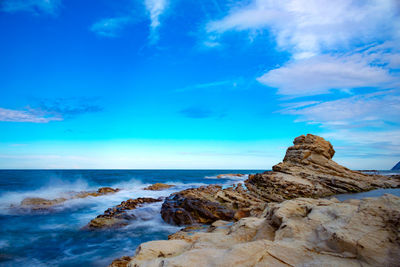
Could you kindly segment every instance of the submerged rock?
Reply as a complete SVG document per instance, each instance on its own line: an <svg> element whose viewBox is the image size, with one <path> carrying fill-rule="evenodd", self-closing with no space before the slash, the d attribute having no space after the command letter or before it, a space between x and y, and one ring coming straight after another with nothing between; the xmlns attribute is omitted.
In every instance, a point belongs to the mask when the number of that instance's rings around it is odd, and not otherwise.
<svg viewBox="0 0 400 267"><path fill-rule="evenodd" d="M139 246L134 257L120 266L219 266L223 267L240 266L399 266L400 258L400 198L392 195L385 195L379 198L371 198L341 202L335 199L320 199L300 198L279 203L269 203L261 217L252 217L244 218L233 224L225 221L217 221L204 230L196 231L181 231L171 236L171 240L145 242Z"/></svg>
<svg viewBox="0 0 400 267"><path fill-rule="evenodd" d="M128 213L128 211L133 210L137 208L142 206L147 203L161 202L162 200L161 198L157 199L151 198L139 198L135 199L129 199L116 206L112 208L107 209L103 214L98 216L94 219L90 221L88 225L83 228L86 229L99 229L116 228L128 225L130 220L136 219L135 215Z"/></svg>
<svg viewBox="0 0 400 267"><path fill-rule="evenodd" d="M309 134L295 138L294 145L288 148L283 162L273 166L273 171L269 171L262 174L249 175L249 178L245 181L246 189L240 186L223 189L219 186L213 185L180 191L167 198L162 207L161 213L164 220L169 223L180 225L184 225L200 223L211 223L217 220L236 220L244 217L257 215L265 206L266 202L281 202L285 200L301 197L319 198L341 193L347 193L367 191L380 187L384 188L399 187L400 178L377 175L370 175L351 170L338 164L332 160L335 152L330 142L318 136Z"/></svg>
<svg viewBox="0 0 400 267"><path fill-rule="evenodd" d="M146 190L158 191L162 190L167 189L175 186L173 185L172 185L161 183L156 183L154 184L149 186L143 189Z"/></svg>
<svg viewBox="0 0 400 267"><path fill-rule="evenodd" d="M64 197L54 199L50 199L31 197L26 198L21 201L19 208L35 210L46 210L63 203L68 200L81 198L85 198L90 196L95 197L101 196L114 193L121 191L118 188L114 189L110 187L103 187L95 191L88 191L76 192L70 193Z"/></svg>

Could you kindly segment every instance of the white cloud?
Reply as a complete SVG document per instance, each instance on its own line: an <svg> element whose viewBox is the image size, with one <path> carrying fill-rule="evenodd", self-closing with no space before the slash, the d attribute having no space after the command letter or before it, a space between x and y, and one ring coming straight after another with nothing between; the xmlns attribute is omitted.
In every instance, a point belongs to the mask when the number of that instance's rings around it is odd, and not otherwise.
<svg viewBox="0 0 400 267"><path fill-rule="evenodd" d="M271 70L258 78L258 81L267 86L278 88L278 94L294 96L313 95L327 93L332 89L348 89L364 87L369 87L386 88L391 86L393 82L400 80L391 75L387 69L381 66L371 65L363 57L345 56L335 56L321 55L310 58L292 61L279 68Z"/></svg>
<svg viewBox="0 0 400 267"><path fill-rule="evenodd" d="M3 0L1 4L0 5L2 10L6 12L29 11L27 12L37 13L39 12L53 15L57 14L58 9L61 7L61 0Z"/></svg>
<svg viewBox="0 0 400 267"><path fill-rule="evenodd" d="M333 128L351 128L372 126L377 127L387 126L387 124L400 124L400 96L394 91L386 91L384 92L367 94L354 96L331 101L311 103L307 105L299 105L296 103L291 103L291 106L280 111L284 114L299 115L298 121L305 121L311 123L319 124L326 127Z"/></svg>
<svg viewBox="0 0 400 267"><path fill-rule="evenodd" d="M43 112L36 110L31 109L25 110L15 110L0 108L0 121L15 122L23 122L42 123L46 123L52 121L57 121L64 120L60 117L56 116L50 117L52 116L47 116Z"/></svg>
<svg viewBox="0 0 400 267"><path fill-rule="evenodd" d="M103 19L93 24L90 29L92 31L99 35L107 37L117 37L120 32L127 24L131 23L132 19L129 17L118 17L114 18L109 18Z"/></svg>
<svg viewBox="0 0 400 267"><path fill-rule="evenodd" d="M396 0L374 0L360 1L338 0L334 1L328 0L255 0L248 6L233 8L229 14L222 19L210 22L206 27L208 34L221 34L227 31L260 30L268 30L274 34L278 46L293 53L295 58L309 57L328 50L335 50L339 48L348 48L356 44L368 43L377 39L386 39L395 35L399 36L400 22L398 14L399 6Z"/></svg>
<svg viewBox="0 0 400 267"><path fill-rule="evenodd" d="M168 4L167 0L145 0L145 6L148 12L149 12L151 24L150 22L151 35L150 33L150 39L152 43L156 42L158 39L158 34L157 30L160 26L161 25L160 21L160 17L164 12L166 9Z"/></svg>

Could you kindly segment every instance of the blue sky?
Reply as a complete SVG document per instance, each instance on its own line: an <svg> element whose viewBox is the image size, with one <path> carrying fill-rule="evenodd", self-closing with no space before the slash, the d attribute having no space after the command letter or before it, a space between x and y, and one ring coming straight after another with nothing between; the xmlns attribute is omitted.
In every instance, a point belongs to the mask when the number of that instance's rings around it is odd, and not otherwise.
<svg viewBox="0 0 400 267"><path fill-rule="evenodd" d="M120 1L98 0L2 0L0 7L0 168L220 168L269 169L281 160L295 136L310 133L321 135L332 142L337 151L335 160L354 169L388 169L400 160L400 4L395 0L369 0L365 1L291 0L280 1L264 0L243 1L219 0L190 1L174 0L124 0Z"/></svg>

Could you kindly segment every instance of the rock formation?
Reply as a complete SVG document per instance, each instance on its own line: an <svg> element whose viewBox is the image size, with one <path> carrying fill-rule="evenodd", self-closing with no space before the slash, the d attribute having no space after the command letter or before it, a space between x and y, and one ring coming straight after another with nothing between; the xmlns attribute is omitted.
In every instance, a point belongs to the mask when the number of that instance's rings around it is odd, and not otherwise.
<svg viewBox="0 0 400 267"><path fill-rule="evenodd" d="M166 189L173 187L174 187L174 185L170 185L162 183L157 183L153 184L143 189L146 190L158 191Z"/></svg>
<svg viewBox="0 0 400 267"><path fill-rule="evenodd" d="M33 197L26 198L21 201L19 208L25 209L38 210L47 210L57 205L59 205L68 200L81 198L85 198L89 196L96 197L114 193L118 192L121 189L114 189L110 187L103 187L95 191L86 191L69 193L64 197L53 199L48 199Z"/></svg>
<svg viewBox="0 0 400 267"><path fill-rule="evenodd" d="M158 241L153 241L141 244L137 249L134 257L116 261L119 265L111 266L145 266L149 267L168 266L182 267L191 266L218 266L222 267L241 266L400 266L400 198L392 195L385 195L379 198L368 198L361 200L352 200L341 202L335 199L321 199L299 198L278 203L269 203L261 218L253 217L244 218L233 224L225 221L217 221L204 230L190 231L182 231L170 236L170 240Z"/></svg>
<svg viewBox="0 0 400 267"><path fill-rule="evenodd" d="M369 175L357 171L353 171L336 163L332 159L335 152L331 143L318 136L309 134L295 138L294 145L288 148L283 162L272 167L273 171L262 174L250 175L246 183L247 188L266 201L281 201L298 197L310 197L317 198L342 193L351 193L371 190L380 187L387 188L400 186L399 180L388 177L377 175Z"/></svg>
<svg viewBox="0 0 400 267"><path fill-rule="evenodd" d="M137 208L142 206L147 203L161 202L162 200L161 198L157 199L151 198L139 198L135 199L129 199L116 206L112 208L107 209L103 214L98 216L94 219L90 221L88 225L83 228L92 230L97 229L117 228L119 227L126 226L130 220L136 219L135 215L129 213L128 211L133 210Z"/></svg>
<svg viewBox="0 0 400 267"><path fill-rule="evenodd" d="M387 188L400 186L400 178L375 175L370 175L351 170L336 163L332 159L335 152L331 143L318 136L309 134L295 138L294 145L288 148L283 162L273 166L273 171L269 171L262 174L249 175L249 177L245 182L246 190L241 186L225 189L214 185L181 191L172 195L165 200L161 212L163 219L167 222L182 225L197 223L211 223L219 219L228 220L239 219L247 216L256 215L263 209L266 202L281 202L285 200L301 197L319 198L341 193L348 193L366 191L380 187Z"/></svg>
<svg viewBox="0 0 400 267"><path fill-rule="evenodd" d="M400 161L391 169L392 170L400 170Z"/></svg>
<svg viewBox="0 0 400 267"><path fill-rule="evenodd" d="M224 189L220 186L216 185L204 186L198 188L188 189L173 194L164 201L161 211L161 215L164 220L169 223L179 225L186 225L199 223L204 224L209 224L217 220L233 220L252 215L256 215L261 213L265 206L264 202L245 191L240 183L236 186Z"/></svg>

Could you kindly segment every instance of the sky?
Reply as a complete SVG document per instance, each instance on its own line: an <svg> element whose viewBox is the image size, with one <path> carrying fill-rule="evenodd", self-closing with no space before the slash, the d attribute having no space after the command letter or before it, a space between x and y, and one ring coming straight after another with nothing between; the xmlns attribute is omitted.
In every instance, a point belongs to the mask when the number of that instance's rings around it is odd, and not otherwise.
<svg viewBox="0 0 400 267"><path fill-rule="evenodd" d="M0 0L0 169L59 168L122 169L267 169L281 161L287 148L298 135L310 133L322 136L334 144L336 161L353 169L391 169L400 159L400 2L396 0L251 0L242 1L220 0L185 1L180 0Z"/></svg>

